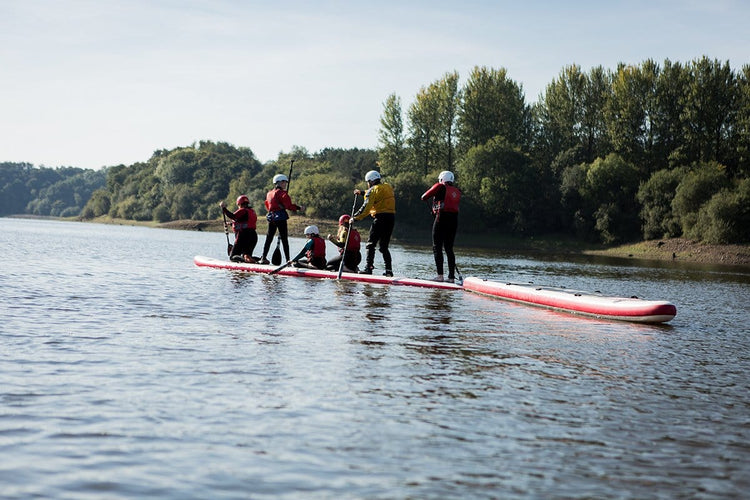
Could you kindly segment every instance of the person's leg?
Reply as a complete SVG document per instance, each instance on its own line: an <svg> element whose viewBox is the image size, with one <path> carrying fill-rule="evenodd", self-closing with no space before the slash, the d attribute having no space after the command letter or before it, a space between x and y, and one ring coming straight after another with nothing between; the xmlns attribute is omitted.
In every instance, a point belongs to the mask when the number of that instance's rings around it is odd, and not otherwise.
<svg viewBox="0 0 750 500"><path fill-rule="evenodd" d="M453 249L454 245L455 237L457 230L457 213L455 214L450 214L450 217L446 218L445 223L443 228L444 246L448 264L448 279L450 280L455 279L455 254Z"/></svg>
<svg viewBox="0 0 750 500"><path fill-rule="evenodd" d="M268 222L268 228L263 248L262 260L265 260L267 256L274 236L276 232L276 224L272 222Z"/></svg>
<svg viewBox="0 0 750 500"><path fill-rule="evenodd" d="M327 262L326 269L334 271L338 271L342 256L339 254L334 257Z"/></svg>
<svg viewBox="0 0 750 500"><path fill-rule="evenodd" d="M252 256L252 255L257 244L258 238L257 232L255 230L251 230L249 231L248 246L248 255Z"/></svg>
<svg viewBox="0 0 750 500"><path fill-rule="evenodd" d="M364 272L370 275L374 266L374 261L375 251L379 238L377 222L378 221L374 220L370 228L368 241L366 245L366 264Z"/></svg>
<svg viewBox="0 0 750 500"><path fill-rule="evenodd" d="M288 238L288 230L287 221L286 220L278 222L279 228L279 233L282 243L283 250L286 258L287 263L290 259L290 254Z"/></svg>
<svg viewBox="0 0 750 500"><path fill-rule="evenodd" d="M389 244L395 222L395 214L382 214L378 216L377 220L379 236L379 248L384 260L386 275L392 275L392 258L389 249Z"/></svg>
<svg viewBox="0 0 750 500"><path fill-rule="evenodd" d="M440 220L437 216L434 220L432 229L433 251L434 260L438 277L443 276L443 235Z"/></svg>

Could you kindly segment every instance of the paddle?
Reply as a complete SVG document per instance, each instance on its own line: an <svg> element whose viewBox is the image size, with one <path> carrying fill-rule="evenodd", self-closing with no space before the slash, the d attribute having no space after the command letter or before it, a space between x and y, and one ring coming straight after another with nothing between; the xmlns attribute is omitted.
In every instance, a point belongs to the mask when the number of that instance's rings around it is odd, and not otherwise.
<svg viewBox="0 0 750 500"><path fill-rule="evenodd" d="M275 274L292 264L292 261L290 261L276 268L269 273L269 275L271 275Z"/></svg>
<svg viewBox="0 0 750 500"><path fill-rule="evenodd" d="M457 273L458 277L458 279L456 283L459 285L463 285L464 278L463 277L457 265L454 265L456 273Z"/></svg>
<svg viewBox="0 0 750 500"><path fill-rule="evenodd" d="M358 196L355 192L354 200L350 217L349 222L349 227L347 233L339 266L338 274L337 279L341 278L343 270L345 257L347 249L348 243L352 228L352 219L356 206Z"/></svg>
<svg viewBox="0 0 750 500"><path fill-rule="evenodd" d="M230 243L229 236L227 221L226 216L222 209L222 213L224 220L224 225L225 233L227 241L227 255L230 255L233 249L233 245Z"/></svg>
<svg viewBox="0 0 750 500"><path fill-rule="evenodd" d="M272 259L271 260L272 264L278 266L281 262L281 250L280 252L281 237L280 232L277 240L277 244L275 249L272 255ZM290 168L288 176L287 193L289 190L291 180L294 160L293 158L290 163Z"/></svg>

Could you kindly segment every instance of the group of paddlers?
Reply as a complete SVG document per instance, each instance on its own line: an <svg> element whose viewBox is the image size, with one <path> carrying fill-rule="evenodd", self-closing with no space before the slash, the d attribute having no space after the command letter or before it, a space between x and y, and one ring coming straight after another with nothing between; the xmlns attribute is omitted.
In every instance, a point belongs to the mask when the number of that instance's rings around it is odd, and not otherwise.
<svg viewBox="0 0 750 500"><path fill-rule="evenodd" d="M237 198L238 209L232 212L227 209L225 201L220 203L224 216L231 218L236 241L230 247L230 260L237 262L271 264L267 258L273 239L277 232L286 258L285 265L368 274L373 274L376 247L382 255L385 269L384 276L393 276L392 260L389 245L395 222L395 196L392 186L383 181L378 171L372 170L365 174L366 190L354 189L355 199L351 214L340 215L337 235L328 234L326 238L338 247L338 255L331 260L326 260L326 240L320 236L318 227L314 225L305 226L304 233L307 240L301 251L290 259L287 222L290 212L297 212L304 208L293 203L288 193L289 179L285 174L276 174L273 179L273 187L267 194L264 203L267 213L268 228L261 258L252 256L258 240L256 229L257 215L251 206L247 196L242 195ZM433 251L437 272L435 281L454 281L456 266L453 248L456 232L461 191L454 185L454 174L448 170L439 174L438 181L420 197L424 201L431 201L433 218L432 235ZM362 220L369 215L372 219L366 246L365 266L361 271L361 236L353 226L354 222ZM444 277L443 250L447 258L448 276ZM358 196L364 196L362 205L355 211Z"/></svg>

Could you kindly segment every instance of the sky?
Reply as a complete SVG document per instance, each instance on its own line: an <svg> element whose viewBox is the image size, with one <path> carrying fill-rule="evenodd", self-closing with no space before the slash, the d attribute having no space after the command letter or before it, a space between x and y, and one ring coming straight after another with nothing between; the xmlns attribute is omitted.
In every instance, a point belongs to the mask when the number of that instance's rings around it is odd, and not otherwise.
<svg viewBox="0 0 750 500"><path fill-rule="evenodd" d="M648 59L686 63L704 56L727 63L738 73L750 60L750 0L735 0L461 1L416 1L94 0L0 0L0 162L25 162L48 167L71 166L91 169L147 161L156 150L187 146L202 140L221 141L249 149L264 163L297 146L313 153L325 148L376 148L384 102L391 93L399 96L405 113L420 89L456 70L463 85L475 66L507 70L507 76L522 87L527 103L534 103L565 67L576 63L585 71L597 66L613 71L619 63L638 65Z"/></svg>

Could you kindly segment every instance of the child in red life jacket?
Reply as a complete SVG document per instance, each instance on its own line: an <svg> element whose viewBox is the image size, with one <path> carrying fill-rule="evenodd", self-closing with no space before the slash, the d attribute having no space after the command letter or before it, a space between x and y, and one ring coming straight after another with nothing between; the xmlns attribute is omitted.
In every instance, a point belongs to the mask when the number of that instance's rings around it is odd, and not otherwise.
<svg viewBox="0 0 750 500"><path fill-rule="evenodd" d="M237 262L241 262L256 263L257 261L252 255L258 239L256 228L257 216L250 204L247 195L242 195L237 198L237 202L238 209L233 213L228 210L224 201L220 202L220 206L224 214L232 220L233 229L235 234L235 241L230 254L230 260Z"/></svg>
<svg viewBox="0 0 750 500"><path fill-rule="evenodd" d="M360 250L361 244L361 237L358 231L350 225L351 216L344 214L339 219L339 225L336 237L330 234L326 238L339 248L339 255L328 261L327 269L338 271L342 257L344 261L343 271L357 273L359 264L362 258Z"/></svg>
<svg viewBox="0 0 750 500"><path fill-rule="evenodd" d="M318 269L325 269L326 265L325 250L325 240L319 236L319 231L316 225L311 225L304 228L304 234L309 239L298 255L289 261L297 267L304 267Z"/></svg>

